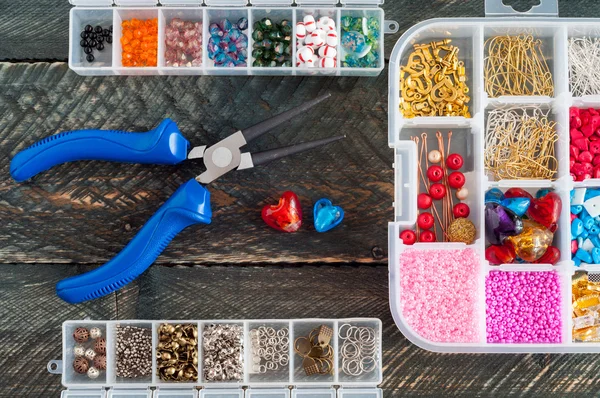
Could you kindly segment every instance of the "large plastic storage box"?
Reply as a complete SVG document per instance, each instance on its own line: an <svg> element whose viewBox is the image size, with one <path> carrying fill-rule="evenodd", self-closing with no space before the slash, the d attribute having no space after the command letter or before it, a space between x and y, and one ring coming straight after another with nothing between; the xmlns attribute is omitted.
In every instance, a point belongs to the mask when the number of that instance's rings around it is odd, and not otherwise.
<svg viewBox="0 0 600 398"><path fill-rule="evenodd" d="M390 57L389 74L389 145L394 151L395 188L394 219L389 225L389 286L391 311L398 327L409 340L420 347L431 351L455 353L537 353L600 352L600 342L573 342L572 331L571 278L576 271L598 271L598 266L576 267L571 259L570 206L570 191L577 187L600 187L600 180L592 179L581 182L573 182L569 169L569 108L573 106L583 108L600 107L600 96L573 97L569 87L568 40L573 37L600 37L599 19L558 19L558 3L554 0L543 0L528 12L518 13L498 0L486 0L486 18L431 19L420 23L407 30L396 44ZM473 343L443 343L430 341L417 333L409 326L402 312L399 268L401 253L410 247L418 250L449 249L460 249L468 246L456 243L418 243L413 246L405 246L398 236L402 230L415 228L417 216L417 195L419 188L417 161L417 145L409 138L422 132L433 133L437 131L453 131L454 151L464 156L467 169L465 173L469 195L466 201L471 210L471 218L477 229L476 241L468 247L476 251L481 261L481 274L472 276L477 282L479 291L478 320L480 341ZM561 258L557 264L509 264L497 266L490 265L485 259L484 208L484 193L493 186L503 190L513 187L521 187L533 193L542 188L553 188L562 198L562 211L553 243L561 250ZM561 285L562 342L554 344L487 343L486 335L486 314L485 277L492 271L555 271L560 275ZM558 167L557 180L494 180L486 175L484 167L484 137L488 111L511 105L533 105L550 111L549 118L557 122L558 141L555 148ZM458 117L428 117L404 118L399 109L399 97L400 66L405 64L414 44L427 43L447 38L460 48L460 57L465 63L471 98L470 111L472 118ZM530 34L542 40L545 56L554 79L554 96L506 96L489 99L484 88L484 43L490 36ZM431 272L435 273L436 265L431 263Z"/></svg>

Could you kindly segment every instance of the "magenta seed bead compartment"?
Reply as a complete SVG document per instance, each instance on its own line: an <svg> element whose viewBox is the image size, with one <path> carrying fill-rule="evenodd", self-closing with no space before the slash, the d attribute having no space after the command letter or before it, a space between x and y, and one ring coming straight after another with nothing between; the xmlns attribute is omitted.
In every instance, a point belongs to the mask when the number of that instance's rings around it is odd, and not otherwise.
<svg viewBox="0 0 600 398"><path fill-rule="evenodd" d="M574 97L569 86L568 39L576 37L600 38L597 19L561 19L546 15L533 17L504 15L491 11L496 0L486 0L487 18L435 19L425 21L410 28L397 42L390 57L389 74L389 145L394 151L394 178L395 184L394 221L389 223L389 284L391 312L398 327L411 342L430 351L456 353L537 353L600 352L600 343L573 342L572 331L571 278L576 271L600 272L600 265L584 265L577 267L571 258L570 190L579 187L600 187L600 178L574 182L569 171L569 107L600 108L600 96ZM560 260L555 264L514 264L490 265L485 258L484 193L495 186L504 192L510 188L523 188L534 196L539 189L553 189L562 199L562 209L552 245L561 250ZM472 244L435 242L405 245L398 235L406 229L415 230L418 212L417 195L422 185L418 175L418 147L410 138L427 132L429 152L434 147L436 131L453 132L451 153L459 153L465 160L463 169L469 194L465 202L470 208L470 219L477 228L476 239ZM494 180L484 168L485 129L490 111L514 107L528 106L549 112L549 119L557 123L558 142L554 145L558 166L555 180ZM451 44L460 47L458 58L464 62L471 99L469 106L471 117L426 117L404 118L400 110L400 67L406 64L414 44L425 44L451 38ZM555 96L506 96L489 99L484 88L485 41L492 36L526 34L542 40L545 59L553 76ZM551 4L557 7L555 1L543 0L542 7Z"/></svg>
<svg viewBox="0 0 600 398"><path fill-rule="evenodd" d="M70 0L75 5L70 12L69 68L81 75L291 75L378 76L385 66L384 49L384 33L396 33L400 27L397 22L384 20L384 11L379 7L384 0L322 0L318 1L282 0L256 0L250 5L247 0L162 0L159 5L157 0L116 0L114 8L112 0ZM327 16L335 21L337 36L341 39L342 31L340 22L343 17L376 18L380 27L377 50L379 57L375 66L363 67L342 66L342 50L338 39L336 63L333 67L304 68L296 66L296 23L303 21L303 17L310 14L316 17ZM291 66L276 66L254 67L252 54L254 42L252 35L254 22L267 17L278 23L285 18L293 23ZM158 18L158 34L157 67L124 67L122 63L121 22L134 18L144 20ZM229 19L233 25L241 18L248 19L248 28L242 32L248 37L246 66L233 66L217 67L209 56L208 46L210 38L209 25L225 19ZM202 24L202 59L199 66L196 60L192 66L173 67L165 55L167 49L166 38L167 28L173 18ZM87 62L84 50L80 45L80 33L87 24L105 27L113 26L113 41L102 51L94 51L94 62Z"/></svg>

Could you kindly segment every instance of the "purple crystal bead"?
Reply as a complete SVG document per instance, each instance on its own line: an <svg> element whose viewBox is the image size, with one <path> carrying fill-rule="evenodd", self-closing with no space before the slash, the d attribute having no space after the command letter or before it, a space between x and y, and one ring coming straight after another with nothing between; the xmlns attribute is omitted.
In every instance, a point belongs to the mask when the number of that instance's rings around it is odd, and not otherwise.
<svg viewBox="0 0 600 398"><path fill-rule="evenodd" d="M517 235L523 231L523 222L518 216L501 206L495 203L489 203L485 205L485 222L486 238L490 244L497 245L501 245L505 238L509 236Z"/></svg>

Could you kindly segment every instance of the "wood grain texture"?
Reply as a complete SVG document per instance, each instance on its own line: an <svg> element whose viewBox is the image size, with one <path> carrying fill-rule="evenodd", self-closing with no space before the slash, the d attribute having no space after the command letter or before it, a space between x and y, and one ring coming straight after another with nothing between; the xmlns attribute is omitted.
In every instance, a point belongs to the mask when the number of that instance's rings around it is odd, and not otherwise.
<svg viewBox="0 0 600 398"><path fill-rule="evenodd" d="M114 257L179 185L203 171L202 163L191 161L179 166L132 165L103 162L76 162L56 167L24 183L14 183L9 174L9 163L13 155L43 137L65 130L88 128L147 131L167 116L177 121L181 130L194 145L213 143L241 128L247 127L328 91L333 96L319 107L264 136L248 148L262 150L346 133L348 137L339 143L249 170L231 173L209 185L214 213L212 225L189 228L177 237L158 261L165 264L276 262L368 262L374 260L370 250L375 246L387 247L387 223L392 217L393 184L392 153L387 146L386 73L375 79L354 78L208 77L171 77L83 78L69 71L65 63L9 64L0 64L0 171L0 217L5 223L0 229L0 262L50 262L99 263ZM299 196L304 209L305 228L295 234L282 234L266 227L260 217L260 210L266 203L274 203L284 190L294 190ZM341 227L326 234L317 234L312 226L312 204L321 197L328 197L345 209L347 216Z"/></svg>
<svg viewBox="0 0 600 398"><path fill-rule="evenodd" d="M384 380L381 386L386 397L405 396L593 396L598 390L595 381L600 370L600 363L591 355L497 355L437 354L421 350L407 341L395 326L388 309L387 268L375 266L337 267L333 266L273 267L152 267L129 287L100 300L76 306L66 304L54 296L54 283L59 279L73 274L76 268L66 265L1 265L0 277L3 281L3 292L0 298L0 334L4 342L0 346L0 366L5 374L0 380L0 397L46 396L57 397L61 388L60 377L46 373L47 361L61 357L61 324L64 320L81 319L89 315L92 319L203 319L328 317L379 317L383 323L383 348Z"/></svg>

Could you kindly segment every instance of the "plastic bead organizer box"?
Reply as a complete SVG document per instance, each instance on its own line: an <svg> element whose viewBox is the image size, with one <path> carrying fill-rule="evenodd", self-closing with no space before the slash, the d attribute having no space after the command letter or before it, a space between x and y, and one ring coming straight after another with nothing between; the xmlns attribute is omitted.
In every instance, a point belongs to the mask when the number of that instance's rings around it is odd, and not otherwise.
<svg viewBox="0 0 600 398"><path fill-rule="evenodd" d="M345 319L213 320L123 320L115 321L75 320L63 322L63 359L49 361L48 372L62 374L62 384L68 388L61 393L63 398L245 398L382 398L382 390L376 387L382 380L381 320L372 318L351 318ZM117 352L125 337L119 334L118 328L135 328L146 332L150 340L143 346L138 342L136 348L125 355L129 357L141 352L149 358L146 373L127 377L120 374L118 361L124 354ZM182 338L195 341L190 346L195 352L193 377L178 381L166 367L173 366L173 346L183 348ZM297 354L302 350L300 340L316 335L320 328L328 330L328 341L320 341L306 350L313 358L315 349L324 360L314 360L323 365L325 359L330 364L314 373L308 372L305 364L306 356ZM208 356L220 358L234 359L240 367L234 378L222 381L208 378ZM284 361L278 360L279 367L265 367L265 356L256 345L260 329L271 329L278 337L270 346L280 358L285 355ZM238 351L227 357L217 356L209 332L219 327L231 327L237 330L234 336L223 334L215 340L224 341L236 340ZM77 367L75 361L79 359L96 366L97 359L77 352L97 343L102 338L104 350L95 355L102 355L103 363L99 371L95 366L93 377ZM195 329L195 335L177 333L179 325ZM178 358L186 360L185 371L191 371L192 361L180 351ZM165 339L165 330L170 328L176 339ZM93 330L100 336L94 339ZM266 335L262 342L270 340Z"/></svg>
<svg viewBox="0 0 600 398"><path fill-rule="evenodd" d="M254 0L249 8L246 0L161 0L159 8L157 0L116 0L113 8L113 0L70 0L74 6L70 12L69 68L81 75L320 75L377 76L384 68L384 33L394 33L399 29L396 22L384 20L384 11L379 7L384 0L282 0ZM337 35L337 45L330 46L328 53L335 55L333 64L315 64L308 67L300 61L299 51L310 37L300 39L297 33L298 23L303 23L306 16L312 16L317 24L320 17L329 17L330 27ZM111 43L102 42L103 50L87 49L83 32L88 25L105 29L113 28ZM126 31L131 21L137 25L139 20L158 25L134 36ZM143 55L152 54L150 62L143 61L133 67L131 54L144 45ZM281 30L282 21L292 28L291 37L283 38L269 35L273 29ZM324 59L325 41L323 46L313 46L315 57ZM263 58L265 52L272 54L264 59L279 60L273 64L255 60ZM173 39L178 30L185 39L180 43ZM178 57L184 58L183 65L173 66ZM303 28L309 37L312 29ZM346 46L342 45L343 36L347 39ZM222 50L219 56L214 53L218 50ZM261 34L255 32L260 26Z"/></svg>
<svg viewBox="0 0 600 398"><path fill-rule="evenodd" d="M411 342L427 350L440 352L507 353L537 353L600 352L600 340L594 338L582 341L576 337L582 330L594 335L597 331L594 312L587 312L588 325L575 325L573 319L580 314L582 306L595 311L597 294L589 291L586 302L577 301L572 277L588 273L590 283L600 271L600 265L572 260L572 242L578 242L572 234L570 211L574 189L587 188L588 192L600 186L600 180L593 178L575 182L570 167L570 111L572 107L584 110L600 107L600 94L577 96L573 94L569 76L569 45L572 39L585 37L598 38L598 19L559 19L557 1L543 1L526 13L517 13L500 1L486 0L486 18L429 19L412 27L397 42L390 57L389 102L389 145L394 151L395 186L394 219L389 225L389 278L391 311L398 327ZM446 134L452 130L452 152L460 154L464 159L463 171L469 193L463 200L470 208L469 218L477 228L472 244L443 242L419 243L407 246L400 237L401 231L417 229L417 197L422 181L418 172L420 146L411 139L426 132L430 151L438 131ZM552 244L561 252L557 263L516 263L493 265L488 262L484 254L488 246L484 213L486 192L494 188L504 193L510 188L526 191L535 198L552 189L563 202ZM496 111L525 107L542 111L555 126L557 139L551 148L556 161L554 177L550 179L497 179L485 165L486 129L490 116ZM408 117L403 113L401 73L416 45L435 43L449 43L460 48L458 59L463 62L470 99L469 114L460 116L449 115ZM541 45L542 55L552 76L551 95L488 95L485 65L489 53L486 44L494 37L524 37L533 36L533 43ZM459 333L457 322L445 322L446 328L436 320L443 318L448 307L440 307L428 314L426 310L416 314L405 297L420 299L412 293L411 283L421 283L425 280L439 286L447 286L450 291L457 286L465 290L453 292L449 297L456 299L450 303L471 315L468 333ZM443 280L447 275L442 267L461 261L455 253L475 259L470 274L459 280ZM510 300L525 300L536 297L527 315L523 320L508 313L498 321L496 308L515 308ZM518 284L506 287L504 296L491 296L492 292L508 280L527 283L539 278L546 282L527 293L512 291ZM407 262L405 258L421 258L419 252L440 258L455 256L445 264L424 262L422 272ZM536 330L537 339L518 328L523 326L541 328L536 323L541 318L558 333ZM513 336L502 341L494 340L499 328L516 330ZM439 291L423 291L424 296L434 301ZM422 325L433 325L439 333L429 335ZM423 279L406 282L412 276ZM464 302L467 295L473 302Z"/></svg>

